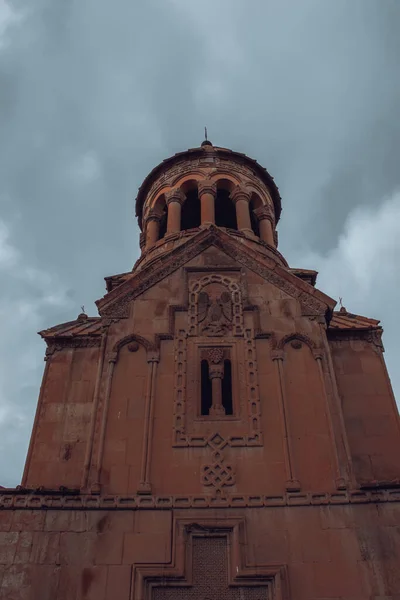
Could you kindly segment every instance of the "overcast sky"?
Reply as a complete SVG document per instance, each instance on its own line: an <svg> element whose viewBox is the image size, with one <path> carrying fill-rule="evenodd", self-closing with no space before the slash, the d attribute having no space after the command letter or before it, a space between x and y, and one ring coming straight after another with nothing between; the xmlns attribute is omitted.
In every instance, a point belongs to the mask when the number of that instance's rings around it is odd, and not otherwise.
<svg viewBox="0 0 400 600"><path fill-rule="evenodd" d="M205 124L214 144L244 152L259 161L275 178L282 194L283 210L279 227L280 249L292 266L319 270L318 287L336 299L340 296L349 311L382 320L387 363L395 391L400 398L399 350L400 172L400 0L145 0L0 0L0 485L14 486L20 482L42 375L45 346L36 331L76 317L83 303L89 315L97 315L94 301L104 295L104 276L129 270L138 256L138 228L134 218L134 196L147 173L166 156L201 143Z"/></svg>

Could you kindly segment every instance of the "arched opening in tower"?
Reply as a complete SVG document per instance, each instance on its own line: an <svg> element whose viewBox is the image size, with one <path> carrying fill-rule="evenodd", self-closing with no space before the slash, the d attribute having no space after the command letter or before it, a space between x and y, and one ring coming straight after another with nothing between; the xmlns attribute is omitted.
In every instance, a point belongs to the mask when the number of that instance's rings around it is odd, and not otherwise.
<svg viewBox="0 0 400 600"><path fill-rule="evenodd" d="M235 206L229 195L229 191L222 189L218 189L215 202L215 222L217 226L237 230L237 226L236 211Z"/></svg>
<svg viewBox="0 0 400 600"><path fill-rule="evenodd" d="M159 240L160 239L164 238L165 235L167 230L167 208L165 204L164 206L160 223L159 236Z"/></svg>
<svg viewBox="0 0 400 600"><path fill-rule="evenodd" d="M199 227L201 223L201 206L199 197L197 189L192 189L187 192L185 202L183 203L181 215L181 230L193 229Z"/></svg>
<svg viewBox="0 0 400 600"><path fill-rule="evenodd" d="M254 197L253 197L250 202L249 206L251 225L253 233L258 237L259 237L259 224L258 220L255 215L254 211L258 206Z"/></svg>

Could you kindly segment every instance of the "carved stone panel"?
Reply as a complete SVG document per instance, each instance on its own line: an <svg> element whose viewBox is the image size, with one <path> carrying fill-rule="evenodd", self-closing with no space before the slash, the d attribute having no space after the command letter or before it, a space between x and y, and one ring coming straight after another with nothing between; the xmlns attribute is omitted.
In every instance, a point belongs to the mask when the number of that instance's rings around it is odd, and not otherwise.
<svg viewBox="0 0 400 600"><path fill-rule="evenodd" d="M208 274L190 283L189 293L189 336L223 336L230 335L239 336L243 335L243 316L242 295L239 283L234 278L219 274Z"/></svg>

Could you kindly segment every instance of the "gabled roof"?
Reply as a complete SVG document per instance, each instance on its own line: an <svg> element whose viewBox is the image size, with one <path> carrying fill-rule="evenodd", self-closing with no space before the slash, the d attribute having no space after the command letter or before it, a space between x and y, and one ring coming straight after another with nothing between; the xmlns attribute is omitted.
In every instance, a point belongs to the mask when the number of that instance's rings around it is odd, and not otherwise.
<svg viewBox="0 0 400 600"><path fill-rule="evenodd" d="M67 338L71 338L79 336L100 336L102 325L100 317L89 317L85 315L84 316L80 315L76 320L60 324L48 329L40 331L39 334L42 338L48 340L60 338L66 339Z"/></svg>
<svg viewBox="0 0 400 600"><path fill-rule="evenodd" d="M377 320L350 313L343 309L333 312L333 317L330 323L329 328L335 330L362 330L375 329L380 328L379 323L381 322Z"/></svg>

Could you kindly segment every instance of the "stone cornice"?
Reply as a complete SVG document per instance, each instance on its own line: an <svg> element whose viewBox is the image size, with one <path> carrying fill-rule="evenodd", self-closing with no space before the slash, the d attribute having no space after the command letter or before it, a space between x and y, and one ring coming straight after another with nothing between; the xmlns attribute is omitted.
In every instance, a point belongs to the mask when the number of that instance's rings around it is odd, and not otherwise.
<svg viewBox="0 0 400 600"><path fill-rule="evenodd" d="M368 504L396 502L400 503L400 489L391 489L387 487L367 491L361 490L340 491L333 493L308 493L294 492L281 495L254 495L228 494L224 496L198 495L173 496L169 495L151 496L136 495L122 496L87 494L67 490L63 493L55 490L32 491L24 490L0 489L0 510L28 509L93 510L171 509L244 508L312 506Z"/></svg>

